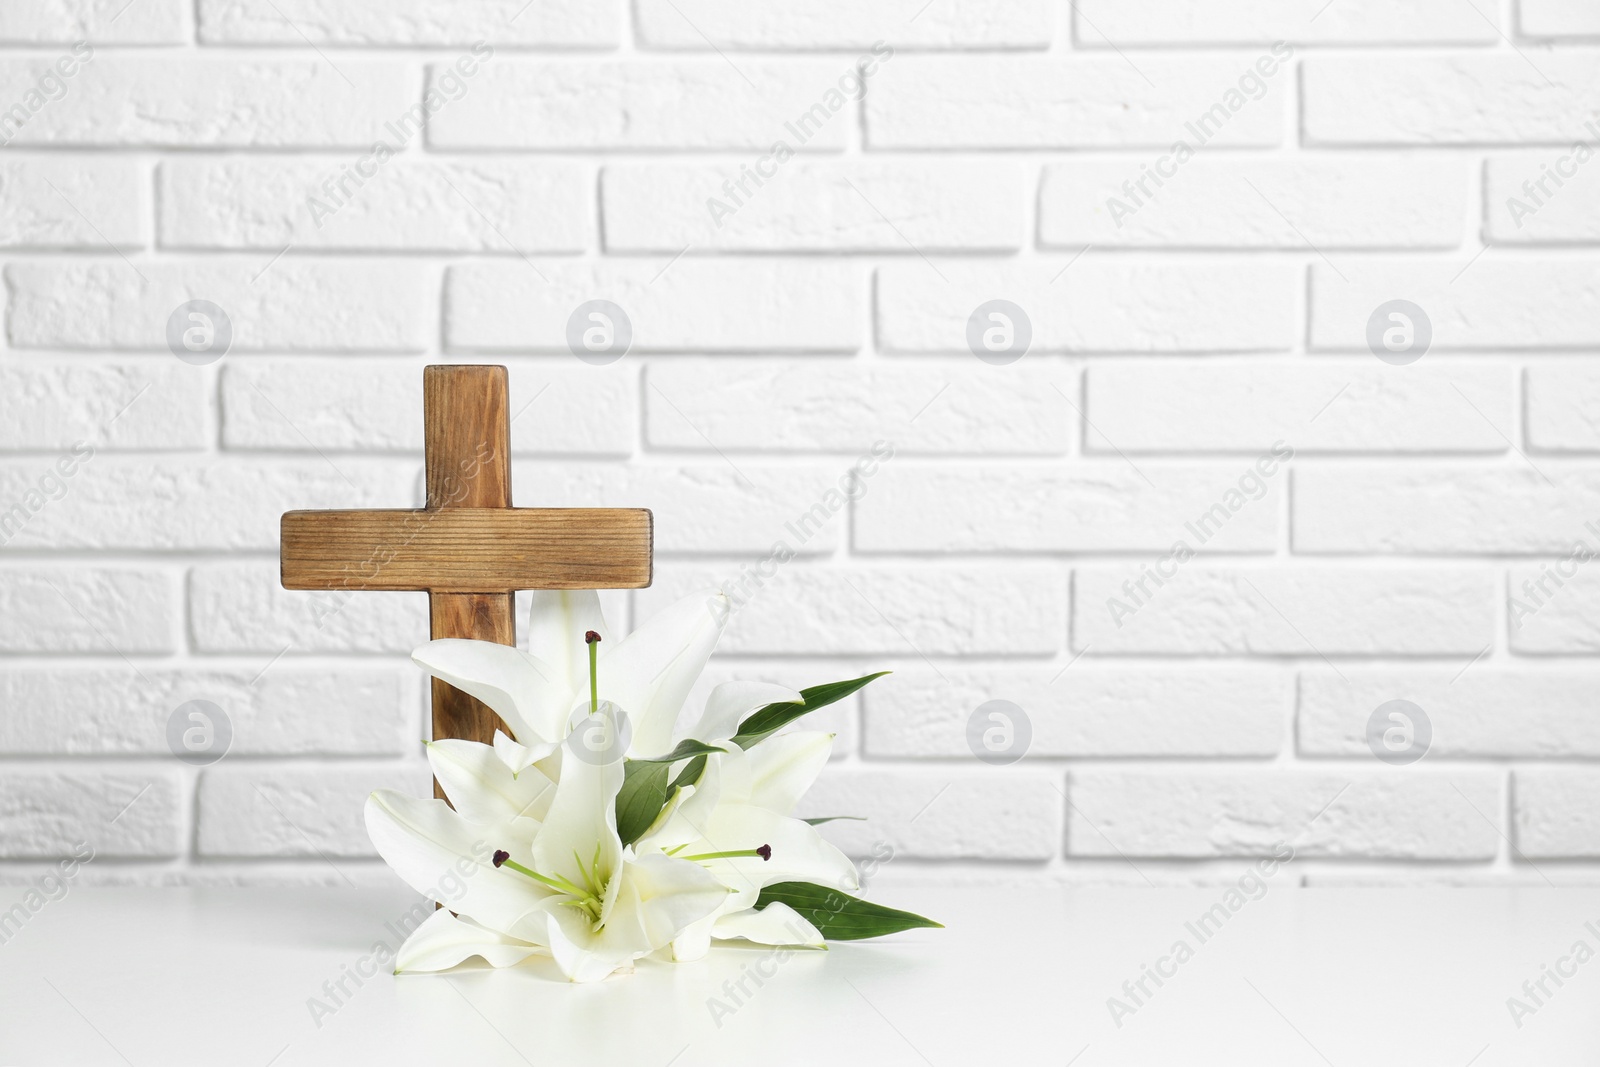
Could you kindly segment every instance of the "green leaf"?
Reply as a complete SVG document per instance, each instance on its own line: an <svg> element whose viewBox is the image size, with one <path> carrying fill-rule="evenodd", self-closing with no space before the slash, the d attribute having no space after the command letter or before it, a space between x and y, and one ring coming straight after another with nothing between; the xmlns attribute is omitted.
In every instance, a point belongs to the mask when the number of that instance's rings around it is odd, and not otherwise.
<svg viewBox="0 0 1600 1067"><path fill-rule="evenodd" d="M774 883L761 890L755 906L758 910L775 901L785 903L809 921L829 940L859 940L922 927L943 928L942 924L914 914L871 903L825 886L802 882Z"/></svg>
<svg viewBox="0 0 1600 1067"><path fill-rule="evenodd" d="M814 826L838 820L867 821L867 817L842 815L840 816L820 817L803 819L803 821Z"/></svg>
<svg viewBox="0 0 1600 1067"><path fill-rule="evenodd" d="M697 783L705 769L706 763L706 755L701 755L693 757L671 784L674 789Z"/></svg>
<svg viewBox="0 0 1600 1067"><path fill-rule="evenodd" d="M628 759L624 765L624 780L615 802L618 833L624 846L632 844L650 827L665 805L668 794L667 778L670 764L661 762Z"/></svg>
<svg viewBox="0 0 1600 1067"><path fill-rule="evenodd" d="M663 763L668 764L692 757L702 756L711 752L727 752L725 748L715 746L693 739L684 739L672 751L664 755L655 757L630 757L628 762L655 763Z"/></svg>
<svg viewBox="0 0 1600 1067"><path fill-rule="evenodd" d="M873 681L892 672L883 671L855 679L821 685L801 690L804 703L785 702L766 705L744 720L732 740L742 748L747 749L793 721L812 711L836 702L857 691Z"/></svg>

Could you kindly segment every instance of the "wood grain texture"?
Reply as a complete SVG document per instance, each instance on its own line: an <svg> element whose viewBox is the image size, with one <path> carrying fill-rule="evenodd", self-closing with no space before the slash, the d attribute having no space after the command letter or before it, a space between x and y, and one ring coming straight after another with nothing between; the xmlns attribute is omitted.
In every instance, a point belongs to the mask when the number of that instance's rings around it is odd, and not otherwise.
<svg viewBox="0 0 1600 1067"><path fill-rule="evenodd" d="M430 592L430 633L432 638L471 638L515 646L515 617L511 585L448 592L436 583L437 566L447 559L460 559L473 531L467 528L450 537L451 522L480 513L463 509L510 509L512 502L511 489L507 371L503 366L433 366L424 369L426 518L421 527L447 539L437 550L442 558L426 559L431 546L426 538L398 542L420 553ZM432 679L432 737L465 739L488 743L505 724L482 702L438 679ZM443 797L443 791L435 780L434 795ZM413 517L406 521L416 530L418 521Z"/></svg>
<svg viewBox="0 0 1600 1067"><path fill-rule="evenodd" d="M431 593L430 598L430 633L433 638L466 637L509 645L515 645L513 594L469 594ZM433 739L456 738L492 743L496 730L512 733L489 706L436 678L431 680ZM443 792L435 782L435 796L443 798Z"/></svg>
<svg viewBox="0 0 1600 1067"><path fill-rule="evenodd" d="M508 508L512 506L507 372L504 366L431 365L424 369L424 407L426 464L427 508Z"/></svg>
<svg viewBox="0 0 1600 1067"><path fill-rule="evenodd" d="M436 510L297 511L284 514L281 525L282 585L291 589L424 590L455 593L497 593L525 589L638 588L651 584L652 516L648 509L451 508Z"/></svg>

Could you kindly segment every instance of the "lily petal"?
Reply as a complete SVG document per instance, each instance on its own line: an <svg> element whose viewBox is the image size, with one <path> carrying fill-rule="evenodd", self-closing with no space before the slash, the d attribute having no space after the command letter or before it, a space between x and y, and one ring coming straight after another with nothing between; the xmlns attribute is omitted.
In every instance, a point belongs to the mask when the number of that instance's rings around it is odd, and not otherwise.
<svg viewBox="0 0 1600 1067"><path fill-rule="evenodd" d="M504 935L452 914L447 908L437 910L414 931L397 952L395 974L443 971L475 956L481 957L493 967L512 966L546 950L539 946Z"/></svg>
<svg viewBox="0 0 1600 1067"><path fill-rule="evenodd" d="M588 650L584 635L591 630L601 634L603 651L610 637L596 590L581 590L537 590L532 592L528 634L528 652L555 668L557 681L572 694L588 691Z"/></svg>
<svg viewBox="0 0 1600 1067"><path fill-rule="evenodd" d="M704 842L690 845L683 854L690 855L700 852L746 850L766 844L771 846L770 861L755 857L722 858L703 862L724 884L738 892L748 907L761 887L784 881L804 881L852 892L859 889L858 873L849 858L828 842L809 824L751 804L722 804L707 823Z"/></svg>
<svg viewBox="0 0 1600 1067"><path fill-rule="evenodd" d="M780 901L773 901L760 911L752 908L719 916L714 925L712 936L720 940L741 939L765 945L800 946L825 949L825 938L816 927L788 905Z"/></svg>
<svg viewBox="0 0 1600 1067"><path fill-rule="evenodd" d="M697 863L675 859L658 853L639 857L629 864L628 874L639 900L640 920L650 951L668 944L686 927L715 913L727 901L728 891L713 874Z"/></svg>
<svg viewBox="0 0 1600 1067"><path fill-rule="evenodd" d="M531 847L533 869L544 875L564 877L577 886L606 884L621 863L623 849L616 827L615 800L624 780L623 758L602 759L594 753L578 749L576 740L570 738L563 753L560 779L540 830Z"/></svg>
<svg viewBox="0 0 1600 1067"><path fill-rule="evenodd" d="M779 703L804 703L804 698L799 692L780 685L757 681L730 681L716 685L708 696L703 714L688 736L709 743L714 743L733 737L740 722L752 712L768 704Z"/></svg>
<svg viewBox="0 0 1600 1067"><path fill-rule="evenodd" d="M514 777L518 776L529 767L557 751L561 745L557 742L548 742L538 743L530 747L522 745L502 731L496 729L492 747L495 754Z"/></svg>
<svg viewBox="0 0 1600 1067"><path fill-rule="evenodd" d="M553 796L554 784L537 771L516 776L494 747L457 738L429 742L426 748L431 769L456 811L467 821L475 823L495 823L521 818L541 820ZM496 742L505 736L497 731Z"/></svg>
<svg viewBox="0 0 1600 1067"><path fill-rule="evenodd" d="M675 721L689 692L703 670L721 634L728 615L728 598L719 592L712 594L692 594L653 616L609 651L602 648L599 673L601 696L612 700L628 711L633 723L632 754L657 756L669 751Z"/></svg>
<svg viewBox="0 0 1600 1067"><path fill-rule="evenodd" d="M569 695L555 669L524 651L492 642L460 639L439 639L420 646L412 653L412 660L430 674L480 700L504 719L519 741L530 746L546 742L559 742L565 735L566 713L570 704Z"/></svg>
<svg viewBox="0 0 1600 1067"><path fill-rule="evenodd" d="M378 790L368 798L364 811L367 832L380 855L408 885L431 900L444 904L494 930L533 941L537 926L524 921L548 893L540 885L514 872L494 868L492 852L499 847L527 856L526 846L512 839L517 832L512 824L472 824L441 800L417 798L389 790Z"/></svg>
<svg viewBox="0 0 1600 1067"><path fill-rule="evenodd" d="M746 754L750 770L750 802L784 815L790 814L801 797L811 786L830 757L834 734L818 731L802 731L772 736L753 746Z"/></svg>

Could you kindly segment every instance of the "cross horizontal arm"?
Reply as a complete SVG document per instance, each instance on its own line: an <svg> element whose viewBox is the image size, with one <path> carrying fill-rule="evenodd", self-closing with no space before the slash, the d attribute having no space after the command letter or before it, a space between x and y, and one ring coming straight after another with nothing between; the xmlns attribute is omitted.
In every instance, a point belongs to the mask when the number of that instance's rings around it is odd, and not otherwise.
<svg viewBox="0 0 1600 1067"><path fill-rule="evenodd" d="M453 508L414 510L293 511L283 514L281 528L281 582L286 589L422 590L451 593L501 593L525 589L639 588L651 584L653 521L649 509L587 508Z"/></svg>

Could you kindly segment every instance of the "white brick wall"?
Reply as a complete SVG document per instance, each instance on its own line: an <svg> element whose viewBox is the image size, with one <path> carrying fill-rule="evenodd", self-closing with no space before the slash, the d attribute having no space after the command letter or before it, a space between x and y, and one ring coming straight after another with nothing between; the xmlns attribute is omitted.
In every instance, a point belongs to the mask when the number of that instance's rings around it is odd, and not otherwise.
<svg viewBox="0 0 1600 1067"><path fill-rule="evenodd" d="M826 831L863 856L892 848L894 880L1000 883L1206 881L1285 840L1304 881L1484 881L1600 877L1600 241L1600 14L1581 0L1218 0L951 0L918 8L828 0L760 6L722 0L56 0L0 5L0 654L0 884L89 841L98 880L149 884L382 879L359 823L359 797L380 784L425 790L426 686L405 656L428 630L420 593L288 593L276 580L277 516L288 508L414 506L422 494L420 369L430 361L503 362L510 368L518 503L652 507L657 517L657 586L609 601L632 614L719 581L739 602L713 675L812 683L886 666L896 672L821 718L840 746L806 814L871 814ZM169 720L191 699L221 706L234 735L228 756L204 767L171 758ZM191 299L224 309L232 345L218 360L174 358L168 320ZM631 345L615 363L574 359L573 314L592 299L622 307ZM981 745L992 700L1014 704L1012 763ZM1421 358L1383 348L1390 301L1408 301ZM1029 344L1017 361L980 341L1001 324ZM1422 711L1395 755L1396 699Z"/></svg>

